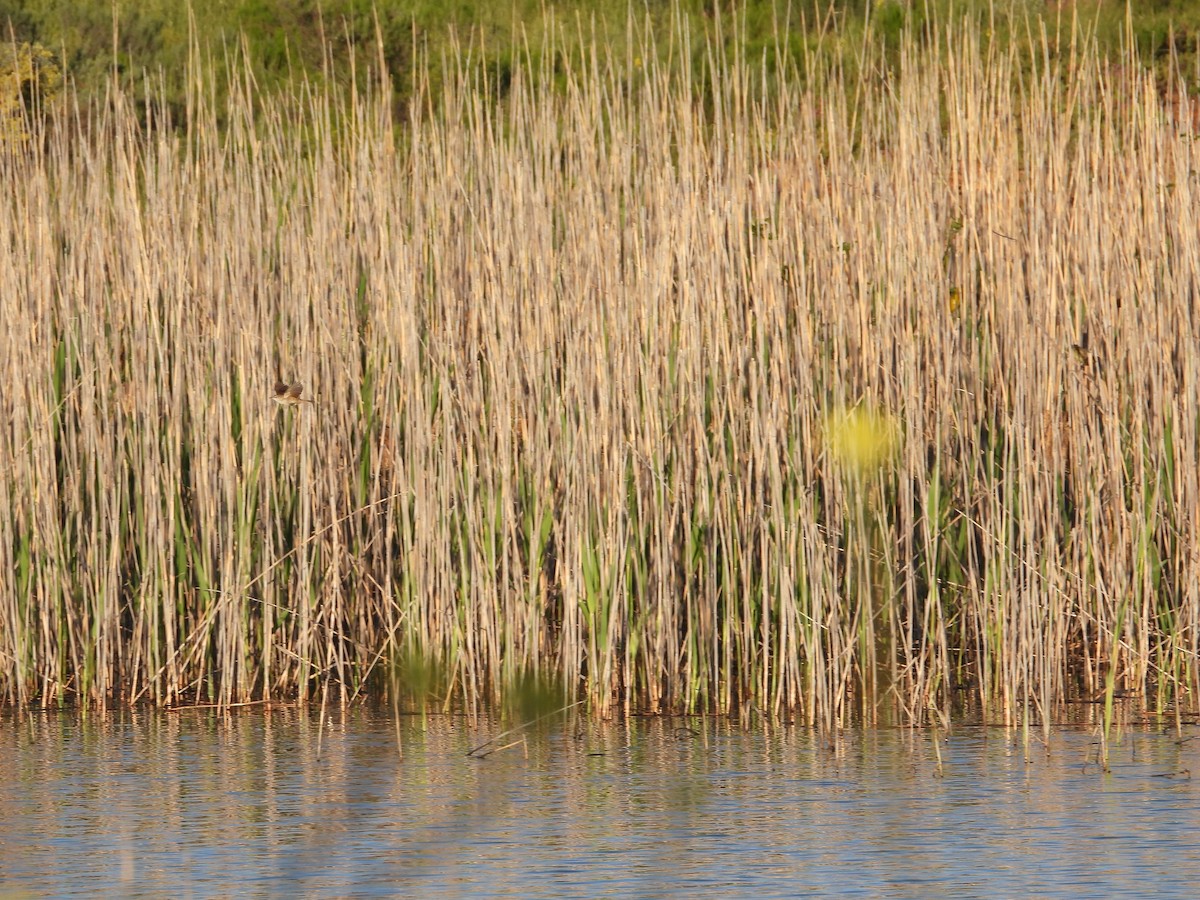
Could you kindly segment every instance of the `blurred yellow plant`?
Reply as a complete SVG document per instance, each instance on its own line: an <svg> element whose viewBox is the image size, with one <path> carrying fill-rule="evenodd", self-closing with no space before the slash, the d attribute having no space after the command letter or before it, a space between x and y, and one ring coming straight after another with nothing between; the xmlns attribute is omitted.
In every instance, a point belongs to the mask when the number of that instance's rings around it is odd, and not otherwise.
<svg viewBox="0 0 1200 900"><path fill-rule="evenodd" d="M898 424L893 418L881 412L860 406L838 410L828 415L825 424L825 438L831 456L840 463L862 474L873 472L887 463L894 454L899 443L900 431Z"/></svg>

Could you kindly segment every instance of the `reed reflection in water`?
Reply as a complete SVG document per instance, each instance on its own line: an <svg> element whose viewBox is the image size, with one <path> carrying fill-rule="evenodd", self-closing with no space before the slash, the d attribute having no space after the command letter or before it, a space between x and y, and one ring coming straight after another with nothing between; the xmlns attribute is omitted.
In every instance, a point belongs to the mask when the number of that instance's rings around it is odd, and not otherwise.
<svg viewBox="0 0 1200 900"><path fill-rule="evenodd" d="M1016 732L984 726L956 728L935 751L933 732L875 729L828 737L786 726L744 731L713 720L633 720L622 725L564 722L530 733L522 744L480 760L465 754L501 727L453 717L392 719L386 712L338 712L322 727L306 709L229 714L181 713L42 714L0 721L0 894L150 896L727 896L788 897L804 893L901 897L1141 895L1192 896L1200 871L1194 828L1200 814L1200 742L1149 727L1125 732L1111 749L1111 772L1098 771L1095 739L1087 728L1065 729L1026 749Z"/></svg>

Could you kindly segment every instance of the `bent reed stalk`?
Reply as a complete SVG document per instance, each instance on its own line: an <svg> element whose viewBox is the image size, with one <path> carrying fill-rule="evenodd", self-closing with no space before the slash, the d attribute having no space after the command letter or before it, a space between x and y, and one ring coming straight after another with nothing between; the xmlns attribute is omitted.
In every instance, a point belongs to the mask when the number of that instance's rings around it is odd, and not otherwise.
<svg viewBox="0 0 1200 900"><path fill-rule="evenodd" d="M861 77L819 63L779 71L679 41L673 69L651 45L627 59L597 49L578 65L518 67L502 100L464 66L394 123L387 84L343 97L298 87L292 97L259 98L245 78L218 111L197 65L187 109L174 127L150 90L142 126L126 94L59 108L0 151L0 295L5 325L0 454L0 691L13 704L147 699L159 704L313 695L330 683L357 694L403 653L441 661L451 696L480 709L529 671L556 676L600 713L759 709L827 726L890 708L917 723L965 698L1048 720L1071 697L1134 693L1151 709L1196 702L1200 609L1197 158L1192 136L1136 64L1109 65L1083 38L1058 62L1033 38L1031 73L966 25L902 41L890 70L868 43ZM888 424L899 450L875 465L852 466L826 437L833 417L863 413ZM274 404L276 380L301 381L312 404Z"/></svg>

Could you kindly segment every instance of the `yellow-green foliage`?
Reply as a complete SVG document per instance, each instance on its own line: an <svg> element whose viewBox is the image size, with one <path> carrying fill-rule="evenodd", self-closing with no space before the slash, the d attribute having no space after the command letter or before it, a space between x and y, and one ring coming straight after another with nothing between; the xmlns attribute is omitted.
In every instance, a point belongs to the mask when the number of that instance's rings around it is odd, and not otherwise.
<svg viewBox="0 0 1200 900"><path fill-rule="evenodd" d="M21 43L0 45L0 144L22 142L28 138L25 119L43 105L55 99L61 91L63 83L62 72L53 54L40 44Z"/></svg>

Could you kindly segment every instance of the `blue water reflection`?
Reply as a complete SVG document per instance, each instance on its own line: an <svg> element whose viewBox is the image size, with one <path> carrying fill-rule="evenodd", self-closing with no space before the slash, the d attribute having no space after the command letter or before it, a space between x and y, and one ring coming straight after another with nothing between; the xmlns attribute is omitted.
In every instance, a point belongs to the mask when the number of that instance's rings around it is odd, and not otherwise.
<svg viewBox="0 0 1200 900"><path fill-rule="evenodd" d="M308 710L288 709L221 715L210 712L10 715L0 722L0 896L520 896L864 896L869 897L1200 896L1200 778L1200 742L1194 729L1126 729L1111 751L1111 772L1099 771L1094 731L1060 729L1046 743L995 727L958 727L935 748L933 733L883 729L850 731L831 738L789 726L744 730L704 720L637 720L608 727L577 720L535 731L524 743L479 760L465 755L498 727L454 717L419 719L357 709L319 720Z"/></svg>

